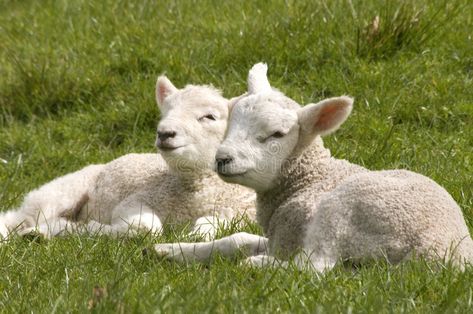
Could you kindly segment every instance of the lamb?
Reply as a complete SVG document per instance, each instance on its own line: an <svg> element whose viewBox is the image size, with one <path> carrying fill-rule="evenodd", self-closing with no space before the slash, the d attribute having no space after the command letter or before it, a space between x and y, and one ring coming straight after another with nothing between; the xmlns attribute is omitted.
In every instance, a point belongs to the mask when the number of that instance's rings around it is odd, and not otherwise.
<svg viewBox="0 0 473 314"><path fill-rule="evenodd" d="M160 76L156 86L156 98L162 117L157 129L157 146L162 154L128 154L106 164L88 166L78 171L56 179L29 193L19 208L0 214L0 236L5 238L14 231L20 234L36 232L48 238L54 236L71 232L81 233L86 232L114 235L129 233L133 234L139 229L157 232L161 230L163 223L195 223L194 231L208 238L213 238L220 222L245 214L254 220L255 210L255 193L249 189L233 184L226 184L211 170L216 150L223 139L227 124L229 102L214 87L190 85L178 90L166 76Z"/></svg>
<svg viewBox="0 0 473 314"><path fill-rule="evenodd" d="M349 117L354 100L346 96L331 98L301 107L294 101L271 87L266 76L267 67L263 64L257 64L250 70L248 95L240 99L233 108L226 136L217 152L216 159L217 172L225 182L237 183L254 189L257 194L257 219L267 238L244 234L237 234L217 240L210 246L210 242L199 243L162 244L155 247L160 255L178 261L189 260L206 261L214 250L231 257L238 248L244 248L247 254L261 254L247 258L246 262L254 266L273 265L278 259L287 260L295 254L295 264L301 268L309 265L311 269L322 272L332 268L340 259L362 264L368 260L385 259L394 264L418 256L429 259L450 261L461 268L473 261L473 243L460 208L446 190L425 176L405 170L372 171L344 160L334 159L323 145L322 136L334 132ZM287 262L275 263L285 266Z"/></svg>

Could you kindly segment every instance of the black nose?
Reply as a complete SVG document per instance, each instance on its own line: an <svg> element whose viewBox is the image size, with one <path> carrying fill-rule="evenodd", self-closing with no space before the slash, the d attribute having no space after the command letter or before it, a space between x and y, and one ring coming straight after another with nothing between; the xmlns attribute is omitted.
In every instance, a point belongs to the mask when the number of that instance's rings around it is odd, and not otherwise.
<svg viewBox="0 0 473 314"><path fill-rule="evenodd" d="M216 160L217 171L220 172L224 172L225 168L225 166L232 162L233 160L233 158L229 156L226 156L222 157L217 157Z"/></svg>
<svg viewBox="0 0 473 314"><path fill-rule="evenodd" d="M172 138L175 137L176 133L175 131L169 131L159 132L158 130L158 138L163 142L167 140L168 138Z"/></svg>

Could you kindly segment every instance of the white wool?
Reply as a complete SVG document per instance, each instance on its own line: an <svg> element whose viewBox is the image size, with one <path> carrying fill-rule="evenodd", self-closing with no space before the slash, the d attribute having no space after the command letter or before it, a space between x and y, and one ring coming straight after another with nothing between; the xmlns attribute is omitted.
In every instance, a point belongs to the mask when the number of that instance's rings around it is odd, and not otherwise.
<svg viewBox="0 0 473 314"><path fill-rule="evenodd" d="M158 78L156 89L156 98L162 114L162 118L158 126L157 144L162 154L128 154L103 165L92 165L54 180L27 194L20 207L0 214L0 237L7 237L12 231L22 234L34 231L49 237L67 232L85 232L104 233L112 235L133 232L137 229L145 229L153 232L160 231L163 223L196 223L195 230L212 237L220 220L246 214L253 218L255 214L254 203L256 194L247 188L223 182L212 170L215 153L223 138L227 123L229 106L228 101L214 87L189 85L182 89L177 89L165 76ZM213 228L208 226L211 221Z"/></svg>
<svg viewBox="0 0 473 314"><path fill-rule="evenodd" d="M336 262L343 260L361 263L367 260L387 258L393 264L419 255L431 259L449 260L462 268L465 262L473 263L473 243L460 208L446 190L425 176L405 170L372 171L346 161L333 158L324 146L320 136L335 131L348 117L352 109L353 99L345 96L327 99L316 104L309 104L302 108L292 100L276 91L259 95L253 95L249 94L241 98L234 105L226 136L215 156L220 163L217 171L225 181L240 184L255 189L257 193L257 219L268 239L242 234L234 235L215 241L214 249L230 257L238 247L247 247L259 252L261 243L267 244L269 255L254 256L248 259L248 263L259 266L275 262L275 257L285 260L299 252L295 260L301 268L308 263L316 270L323 271L334 266ZM208 243L180 243L175 245L157 245L156 250L162 255L175 260L189 259L202 261L209 257Z"/></svg>

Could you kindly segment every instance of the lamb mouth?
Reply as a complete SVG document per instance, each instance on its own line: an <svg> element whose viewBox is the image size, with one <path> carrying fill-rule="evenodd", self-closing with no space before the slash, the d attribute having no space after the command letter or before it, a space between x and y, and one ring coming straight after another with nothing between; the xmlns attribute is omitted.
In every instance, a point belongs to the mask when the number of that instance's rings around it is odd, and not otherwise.
<svg viewBox="0 0 473 314"><path fill-rule="evenodd" d="M236 173L226 173L218 172L218 175L222 177L229 178L242 176L246 174L247 173L245 170L244 172Z"/></svg>
<svg viewBox="0 0 473 314"><path fill-rule="evenodd" d="M180 146L166 146L162 145L164 146L158 146L159 150L166 152L170 152L176 150L176 149L184 147L186 145Z"/></svg>

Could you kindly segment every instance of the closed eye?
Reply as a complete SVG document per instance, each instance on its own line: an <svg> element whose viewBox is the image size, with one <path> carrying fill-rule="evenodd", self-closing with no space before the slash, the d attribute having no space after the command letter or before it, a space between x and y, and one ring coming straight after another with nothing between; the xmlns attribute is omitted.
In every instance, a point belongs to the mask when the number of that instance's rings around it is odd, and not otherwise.
<svg viewBox="0 0 473 314"><path fill-rule="evenodd" d="M210 120L215 121L216 119L216 117L212 114L207 114L203 116L198 119L198 121Z"/></svg>
<svg viewBox="0 0 473 314"><path fill-rule="evenodd" d="M281 138L285 136L286 134L280 131L277 131L271 134L272 135L265 137L267 138L262 138L258 140L262 143L263 143L269 140L269 139L276 138Z"/></svg>
<svg viewBox="0 0 473 314"><path fill-rule="evenodd" d="M285 136L285 134L279 131L277 131L270 136L270 137L277 138L281 138Z"/></svg>

